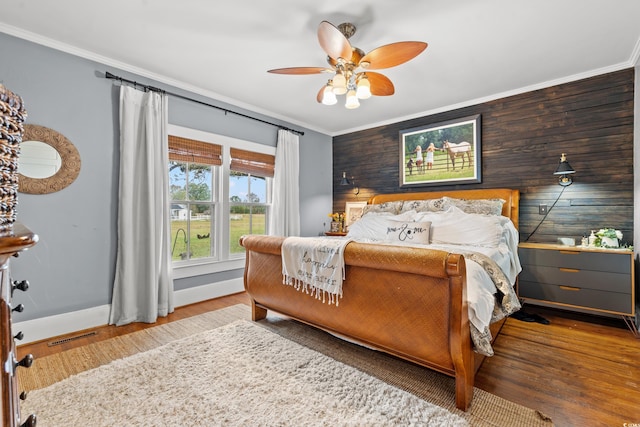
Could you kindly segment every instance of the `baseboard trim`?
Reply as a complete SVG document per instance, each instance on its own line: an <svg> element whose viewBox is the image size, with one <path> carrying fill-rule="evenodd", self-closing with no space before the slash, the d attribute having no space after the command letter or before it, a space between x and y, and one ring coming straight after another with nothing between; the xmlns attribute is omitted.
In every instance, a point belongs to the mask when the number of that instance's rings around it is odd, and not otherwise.
<svg viewBox="0 0 640 427"><path fill-rule="evenodd" d="M50 338L96 327L107 325L109 320L110 304L77 311L14 323L12 329L15 335L19 331L23 331L24 339L16 343L20 345L50 339ZM244 291L243 278L229 280L185 289L174 292L174 306L179 307Z"/></svg>

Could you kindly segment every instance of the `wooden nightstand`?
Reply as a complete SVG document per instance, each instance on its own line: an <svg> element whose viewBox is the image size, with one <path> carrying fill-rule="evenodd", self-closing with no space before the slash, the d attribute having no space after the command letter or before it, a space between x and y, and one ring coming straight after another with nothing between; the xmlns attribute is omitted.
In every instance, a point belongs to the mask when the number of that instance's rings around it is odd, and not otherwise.
<svg viewBox="0 0 640 427"><path fill-rule="evenodd" d="M635 334L638 328L635 324L634 254L631 250L597 248L526 242L519 245L519 255L523 270L519 275L518 286L519 296L534 303L539 302L564 308L578 308L589 312L621 315Z"/></svg>
<svg viewBox="0 0 640 427"><path fill-rule="evenodd" d="M327 236L345 236L348 234L345 232L325 232L324 234Z"/></svg>

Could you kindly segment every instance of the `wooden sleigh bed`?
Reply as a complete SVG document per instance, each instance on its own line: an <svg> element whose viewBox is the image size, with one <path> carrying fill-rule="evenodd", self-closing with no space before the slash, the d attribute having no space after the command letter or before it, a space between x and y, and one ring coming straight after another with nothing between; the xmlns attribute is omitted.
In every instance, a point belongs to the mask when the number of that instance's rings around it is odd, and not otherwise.
<svg viewBox="0 0 640 427"><path fill-rule="evenodd" d="M343 295L338 306L326 303L283 283L281 251L285 237L250 235L241 237L240 244L246 249L245 288L252 301L252 317L254 321L265 318L268 309L350 340L454 377L457 408L467 411L472 401L475 374L485 357L475 352L471 338L467 299L467 282L465 257L461 254L433 249L351 242L344 248L345 278L342 289ZM502 216L510 218L516 228L518 224L519 191L510 189L478 189L470 190L387 194L371 197L369 205L397 201L437 199L445 196L461 199L503 199ZM495 339L505 319L491 324L491 334Z"/></svg>

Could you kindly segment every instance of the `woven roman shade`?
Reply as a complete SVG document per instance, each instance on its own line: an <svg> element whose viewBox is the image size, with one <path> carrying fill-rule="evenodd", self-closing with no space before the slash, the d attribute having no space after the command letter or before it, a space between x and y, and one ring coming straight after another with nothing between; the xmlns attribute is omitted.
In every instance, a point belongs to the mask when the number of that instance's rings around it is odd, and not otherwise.
<svg viewBox="0 0 640 427"><path fill-rule="evenodd" d="M231 166L230 168L232 171L245 173L263 177L274 177L275 160L275 156L267 154L259 153L235 148L231 148Z"/></svg>
<svg viewBox="0 0 640 427"><path fill-rule="evenodd" d="M215 144L169 135L169 160L182 162L186 162L207 165L218 166L222 165L222 146Z"/></svg>

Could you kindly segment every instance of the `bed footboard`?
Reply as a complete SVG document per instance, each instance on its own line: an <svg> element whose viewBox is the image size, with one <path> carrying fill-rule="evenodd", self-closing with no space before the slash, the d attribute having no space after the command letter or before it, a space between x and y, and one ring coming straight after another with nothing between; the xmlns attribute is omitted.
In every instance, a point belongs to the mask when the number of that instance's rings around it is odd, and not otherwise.
<svg viewBox="0 0 640 427"><path fill-rule="evenodd" d="M474 359L470 334L466 293L466 270L463 256L438 250L350 242L345 249L346 278L343 284L343 296L338 305L324 303L305 293L283 284L282 275L281 247L285 237L249 235L241 238L240 243L247 251L244 278L245 288L252 300L252 319L257 320L264 318L269 309L311 325L454 377L456 385L456 402L458 409L467 410L473 397Z"/></svg>

